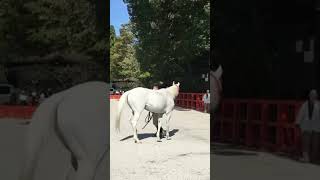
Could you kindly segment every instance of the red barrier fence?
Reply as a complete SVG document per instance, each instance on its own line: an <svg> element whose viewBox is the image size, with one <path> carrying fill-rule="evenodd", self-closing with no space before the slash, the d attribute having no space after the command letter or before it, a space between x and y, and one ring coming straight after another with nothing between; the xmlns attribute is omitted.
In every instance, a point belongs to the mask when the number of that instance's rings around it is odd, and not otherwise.
<svg viewBox="0 0 320 180"><path fill-rule="evenodd" d="M204 104L202 100L202 98L204 94L202 93L179 93L179 94L175 101L176 105L183 108L193 109L199 111L204 111ZM114 99L118 100L121 96L122 95L110 95L110 99Z"/></svg>
<svg viewBox="0 0 320 180"><path fill-rule="evenodd" d="M16 106L4 105L0 105L0 118L10 118L25 119L29 119L33 116L32 115L36 108L35 106Z"/></svg>
<svg viewBox="0 0 320 180"><path fill-rule="evenodd" d="M36 108L36 106L32 106L4 105L0 105L0 118L10 118L25 119L29 119L33 116L32 115ZM202 96L204 94L198 93L180 93L176 100L176 104L181 107L193 109L201 111L203 111L203 107ZM120 100L121 95L110 95L110 99Z"/></svg>
<svg viewBox="0 0 320 180"><path fill-rule="evenodd" d="M213 123L213 133L212 131L214 141L237 144L243 145L250 148L254 148L274 152L281 152L293 156L300 156L301 152L300 131L294 126L295 118L302 103L302 101L297 101L267 100L245 99L224 99ZM180 93L176 100L176 105L180 107L202 111L204 110L204 105L202 99L203 93ZM110 99L116 99L121 97L116 95Z"/></svg>
<svg viewBox="0 0 320 180"><path fill-rule="evenodd" d="M198 111L204 111L204 104L202 100L202 98L204 94L202 93L179 93L178 97L176 99L176 105L180 107L197 110Z"/></svg>
<svg viewBox="0 0 320 180"><path fill-rule="evenodd" d="M301 153L300 131L294 125L295 118L302 103L301 101L260 100L250 99L224 99L221 105L216 117L213 122L213 129L212 133L214 141L228 143L239 144L254 148L277 152L282 152L294 156L299 156ZM30 119L36 108L35 106L14 106L0 105L0 118L17 118ZM204 110L202 99L203 93L180 93L176 100L176 105L185 108L194 109L200 111ZM110 99L119 99L122 95L110 95Z"/></svg>
<svg viewBox="0 0 320 180"><path fill-rule="evenodd" d="M110 99L114 99L119 100L121 96L122 95L110 95Z"/></svg>
<svg viewBox="0 0 320 180"><path fill-rule="evenodd" d="M249 147L276 152L282 152L294 156L300 155L301 144L300 141L300 131L294 126L295 118L302 103L301 101L289 101L267 100L253 100L231 99L225 99L222 103L216 118L214 119L213 132L214 141L231 143L244 145Z"/></svg>

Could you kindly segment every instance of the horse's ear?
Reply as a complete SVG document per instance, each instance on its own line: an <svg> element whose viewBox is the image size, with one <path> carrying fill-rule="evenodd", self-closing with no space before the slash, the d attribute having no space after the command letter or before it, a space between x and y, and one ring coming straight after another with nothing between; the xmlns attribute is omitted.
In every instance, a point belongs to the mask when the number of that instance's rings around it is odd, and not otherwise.
<svg viewBox="0 0 320 180"><path fill-rule="evenodd" d="M177 84L178 88L180 86L180 82L178 82Z"/></svg>
<svg viewBox="0 0 320 180"><path fill-rule="evenodd" d="M173 81L172 85L175 85L175 81Z"/></svg>
<svg viewBox="0 0 320 180"><path fill-rule="evenodd" d="M214 75L218 78L221 78L223 71L222 67L220 64L219 66L215 72L214 71Z"/></svg>

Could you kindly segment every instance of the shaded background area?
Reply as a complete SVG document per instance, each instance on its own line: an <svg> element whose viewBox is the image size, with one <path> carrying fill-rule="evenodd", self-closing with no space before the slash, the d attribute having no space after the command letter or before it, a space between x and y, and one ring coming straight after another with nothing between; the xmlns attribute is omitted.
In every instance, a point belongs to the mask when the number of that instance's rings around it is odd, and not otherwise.
<svg viewBox="0 0 320 180"><path fill-rule="evenodd" d="M17 1L5 0L0 2L0 76L0 83L8 83L13 85L17 88L26 89L31 86L33 88L43 89L50 88L56 92L82 82L93 80L98 80L107 81L109 65L109 60L107 51L109 38L107 38L109 33L107 13L107 1L93 1L85 0L77 1L73 0L69 1L54 1L50 2L43 0Z"/></svg>
<svg viewBox="0 0 320 180"><path fill-rule="evenodd" d="M110 61L109 56L108 44L109 40L109 12L108 1L92 0L49 1L45 0L29 0L25 1L17 0L4 0L0 2L0 83L7 83L11 84L20 91L21 89L26 90L29 96L30 91L42 91L48 89L55 93L86 81L97 80L108 82ZM27 126L19 123L22 120L0 118L0 179L14 180L18 178L21 166L25 153L25 141ZM64 179L67 171L70 167L69 153L58 140L55 136L48 140L48 145L40 155L40 163L36 169L41 173L34 179ZM110 159L108 155L102 160L104 165L97 176L101 179L106 179L109 175L109 163ZM1 109L3 112L7 109Z"/></svg>
<svg viewBox="0 0 320 180"><path fill-rule="evenodd" d="M259 1L247 0L243 1L229 0L224 1L216 1L214 5L214 9L211 20L213 34L214 36L211 48L211 68L216 68L218 64L222 64L224 68L223 81L224 91L223 93L225 97L247 98L277 98L284 99L301 98L305 97L309 89L316 88L319 90L320 85L319 80L320 75L319 56L319 10L319 1L315 0L297 0L289 2L283 2L274 0L268 1Z"/></svg>

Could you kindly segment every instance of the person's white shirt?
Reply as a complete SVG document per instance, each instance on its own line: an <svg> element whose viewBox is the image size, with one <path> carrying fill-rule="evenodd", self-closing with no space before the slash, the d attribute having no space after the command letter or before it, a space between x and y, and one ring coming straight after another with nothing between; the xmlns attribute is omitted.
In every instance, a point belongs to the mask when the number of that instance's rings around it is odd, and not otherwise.
<svg viewBox="0 0 320 180"><path fill-rule="evenodd" d="M39 102L42 103L45 99L45 94L43 93L40 94Z"/></svg>
<svg viewBox="0 0 320 180"><path fill-rule="evenodd" d="M20 94L19 99L22 101L26 101L27 100L27 96L24 94Z"/></svg>
<svg viewBox="0 0 320 180"><path fill-rule="evenodd" d="M207 93L203 95L203 101L205 104L209 104L210 102L210 93Z"/></svg>
<svg viewBox="0 0 320 180"><path fill-rule="evenodd" d="M312 116L310 120L309 115L309 108L308 101L305 101L301 107L298 113L298 115L295 123L300 126L301 130L304 131L311 131L320 132L320 102L317 100L316 102L315 100Z"/></svg>

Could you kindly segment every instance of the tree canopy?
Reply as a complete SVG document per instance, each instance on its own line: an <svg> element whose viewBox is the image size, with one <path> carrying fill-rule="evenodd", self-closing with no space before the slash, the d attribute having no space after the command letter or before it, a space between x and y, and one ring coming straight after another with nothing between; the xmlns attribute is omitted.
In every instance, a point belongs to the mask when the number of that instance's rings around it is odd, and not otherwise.
<svg viewBox="0 0 320 180"><path fill-rule="evenodd" d="M170 81L173 79L181 79L185 73L190 73L191 69L191 65L202 59L204 54L208 54L210 45L210 0L187 1L183 0L168 1L158 0L123 0L127 5L130 18L130 29L134 38L135 57L139 65L140 70L140 79L148 84L161 81ZM206 60L207 66L209 61L208 56ZM118 71L116 69L111 68L111 71Z"/></svg>
<svg viewBox="0 0 320 180"><path fill-rule="evenodd" d="M110 79L114 79L112 80L119 79L139 78L139 70L140 68L136 58L136 54L133 34L131 30L131 24L122 25L122 26L120 30L120 36L118 37L115 36L114 28L115 27L111 26L110 41L111 46L110 51L110 66L111 70L110 75Z"/></svg>
<svg viewBox="0 0 320 180"><path fill-rule="evenodd" d="M108 36L101 37L102 33L97 31L97 23L95 2L86 0L57 0L53 1L47 0L2 0L0 3L0 64L4 64L13 62L24 61L27 59L33 59L46 61L49 57L56 58L67 58L74 61L86 60L103 65L103 56L108 45ZM109 30L106 27L105 31Z"/></svg>

